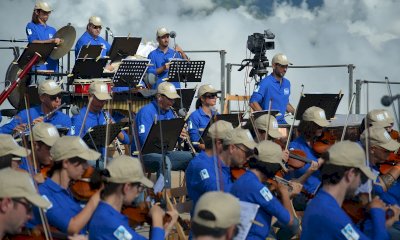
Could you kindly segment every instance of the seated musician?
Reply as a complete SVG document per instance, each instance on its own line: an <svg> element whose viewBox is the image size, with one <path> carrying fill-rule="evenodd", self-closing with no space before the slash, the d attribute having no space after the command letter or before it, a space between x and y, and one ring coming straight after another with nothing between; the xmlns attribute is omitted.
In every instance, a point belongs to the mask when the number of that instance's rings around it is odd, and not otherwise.
<svg viewBox="0 0 400 240"><path fill-rule="evenodd" d="M233 129L231 124L221 120L219 120L209 127L209 135L210 139L206 139L206 150L202 152L191 161L186 171L186 182L189 196L195 205L200 197L206 192L219 190L229 192L232 186L232 182L231 167L242 167L253 152L253 150L256 145L249 131L239 128ZM216 152L213 152L213 144L215 145ZM220 173L217 177L216 172Z"/></svg>
<svg viewBox="0 0 400 240"><path fill-rule="evenodd" d="M50 226L57 228L60 231L69 235L72 235L86 232L88 223L100 200L100 196L99 191L91 197L84 207L72 195L69 186L75 180L79 180L88 166L88 161L92 161L97 160L101 154L90 149L81 138L74 136L63 136L57 140L50 150L54 162L52 167L47 173L48 177L43 184L38 185L40 194L51 202L51 206L45 212ZM38 211L34 211L34 220L30 222L30 226L40 223L40 217Z"/></svg>
<svg viewBox="0 0 400 240"><path fill-rule="evenodd" d="M29 151L22 147L17 144L17 143L11 135L7 134L0 134L0 169L6 168L9 167L17 169L18 168L18 164L14 161L13 162L13 158L18 157L25 157L28 155Z"/></svg>
<svg viewBox="0 0 400 240"><path fill-rule="evenodd" d="M202 132L200 129L205 129L209 123L212 117L217 114L216 110L212 110L216 104L217 97L217 93L221 91L216 89L212 86L208 84L199 87L197 96L198 98L196 102L196 109L198 109L191 114L188 120L188 123L190 139L193 142L199 142ZM199 149L204 150L204 146L202 143L199 147Z"/></svg>
<svg viewBox="0 0 400 240"><path fill-rule="evenodd" d="M88 23L86 27L86 31L78 40L75 46L75 58L78 58L78 55L82 47L83 47L89 44L90 45L100 45L102 46L101 57L103 57L107 56L109 52L111 47L109 43L104 39L100 36L101 31L102 27L102 22L100 17L96 16L91 16Z"/></svg>
<svg viewBox="0 0 400 240"><path fill-rule="evenodd" d="M0 190L0 239L3 239L6 233L11 235L20 233L25 223L32 218L32 209L33 205L43 209L50 207L50 203L43 197L38 194L32 183L30 176L26 173L14 170L10 168L0 169L0 181L1 185ZM17 149L12 154L18 154L23 150Z"/></svg>
<svg viewBox="0 0 400 240"><path fill-rule="evenodd" d="M364 132L365 128L365 119L369 120L368 121L368 126L377 126L385 128L388 132L389 134L392 130L393 124L393 118L386 110L380 109L374 109L370 111L369 111L367 115L363 120L359 127L360 133Z"/></svg>
<svg viewBox="0 0 400 240"><path fill-rule="evenodd" d="M58 108L61 104L61 94L62 90L59 84L52 80L48 80L40 83L39 86L38 91L41 104L38 106L31 107L29 110L30 118L32 119L31 124L35 124L39 122L45 122L50 123L57 127L65 127L69 129L71 126L71 121L70 117L59 110L54 112L53 111ZM22 110L6 124L0 127L0 133L13 134L21 134L25 131L28 120L27 114L26 110ZM53 113L49 116L46 116L50 113Z"/></svg>
<svg viewBox="0 0 400 240"><path fill-rule="evenodd" d="M212 191L204 194L199 200L195 207L191 229L195 240L218 240L216 239L232 240L237 234L239 230L240 220L240 205L238 199L227 193Z"/></svg>
<svg viewBox="0 0 400 240"><path fill-rule="evenodd" d="M143 170L140 162L137 158L133 158L125 155L121 155L113 160L101 173L100 180L104 183L104 187L101 191L101 201L97 207L88 226L89 234L89 239L147 239L134 231L129 225L128 218L121 213L123 206L130 206L134 200L143 192L145 188L149 188L153 187L153 183L144 176ZM152 223L151 224L152 228L151 232L150 239L164 239L177 221L178 214L175 210L165 213L159 205L153 205L149 211ZM163 219L165 214L171 215L171 220L167 223L163 223Z"/></svg>
<svg viewBox="0 0 400 240"><path fill-rule="evenodd" d="M269 179L273 179L276 173L283 168L285 168L282 158L282 151L279 145L270 141L265 140L256 145L254 157L249 160L249 169L234 183L230 192L240 200L260 205L255 220L264 226L253 224L248 234L246 239L258 239L262 240L266 239L270 232L271 228L271 221L272 217L276 217L280 225L281 230L277 234L276 239L291 239L299 230L299 222L295 215L291 202L290 197L297 194L301 191L302 185L295 182L289 182L290 186L286 186L278 182L276 183L277 191L280 197L281 202L277 199L265 185ZM291 186L291 191L288 190Z"/></svg>
<svg viewBox="0 0 400 240"><path fill-rule="evenodd" d="M176 45L176 49L169 48L170 34L168 30L164 27L162 27L157 30L156 36L158 44L158 48L150 52L148 57L153 65L148 68L148 73L152 73L156 75L157 79L156 83L152 87L153 89L157 89L158 85L164 81L163 79L168 77L169 64L170 60L174 58L183 59L188 59L187 55L184 52L180 46ZM176 88L180 88L180 82L171 82Z"/></svg>
<svg viewBox="0 0 400 240"><path fill-rule="evenodd" d="M174 119L175 116L171 108L174 103L175 99L180 98L176 91L175 87L170 83L164 82L157 86L157 90L156 99L141 108L137 114L136 119L136 123L140 145L142 147L146 140L154 121ZM185 170L189 163L189 162L193 157L189 151L168 151L166 155L166 163L164 176L166 181L165 188L170 188L171 170L176 171ZM143 154L143 159L146 171L156 171L158 176L161 173L163 168L162 155L158 153ZM132 149L136 149L134 140L132 144Z"/></svg>
<svg viewBox="0 0 400 240"><path fill-rule="evenodd" d="M315 198L310 201L305 211L302 223L303 228L301 236L301 239L337 239L370 239L358 228L355 225L350 218L341 208L344 199L353 195L361 183L365 183L368 179L375 179L375 175L371 171L365 164L365 151L356 143L348 141L344 141L334 144L328 151L329 155L325 156L325 162L321 169L322 181L322 188L317 194ZM372 218L373 229L371 239L389 239L385 224L388 226L392 225L395 220L399 218L399 210L395 209L393 216L385 221L385 215L386 207L382 200L377 197L371 201L369 211Z"/></svg>

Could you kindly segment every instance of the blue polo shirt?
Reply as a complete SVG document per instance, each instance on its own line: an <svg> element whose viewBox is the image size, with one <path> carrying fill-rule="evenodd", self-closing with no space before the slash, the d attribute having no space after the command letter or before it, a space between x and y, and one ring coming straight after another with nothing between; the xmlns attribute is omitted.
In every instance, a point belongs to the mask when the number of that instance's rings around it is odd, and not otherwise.
<svg viewBox="0 0 400 240"><path fill-rule="evenodd" d="M26 32L29 43L31 43L35 40L46 40L53 39L55 35L56 31L56 29L48 25L36 24L33 22L29 22L26 27ZM52 70L56 72L58 71L58 60L54 60L49 57L46 61L47 63L48 64L37 65L36 70ZM35 70L35 66L31 69Z"/></svg>
<svg viewBox="0 0 400 240"><path fill-rule="evenodd" d="M285 78L282 79L282 83L278 80L271 74L261 80L259 84L255 89L250 99L250 103L257 102L261 106L263 110L269 110L269 103L271 98L272 102L271 108L278 110L282 114L279 116L275 116L279 124L287 124L284 118L287 106L289 102L290 90L290 81Z"/></svg>
<svg viewBox="0 0 400 240"><path fill-rule="evenodd" d="M205 193L211 191L218 191L217 182L216 171L214 161L214 156L209 156L203 151L191 160L186 170L186 183L189 197L193 200L193 209L200 197ZM221 190L225 192L229 192L232 186L232 180L230 171L230 167L226 166L221 160L218 160L218 164L220 165L220 171L219 177Z"/></svg>
<svg viewBox="0 0 400 240"><path fill-rule="evenodd" d="M90 45L102 45L103 47L102 51L101 52L101 56L103 57L107 56L109 52L111 47L109 43L104 39L100 36L98 36L95 38L86 31L78 40L75 46L75 58L77 58L80 50L83 46L85 46L90 43Z"/></svg>
<svg viewBox="0 0 400 240"><path fill-rule="evenodd" d="M370 239L357 228L350 218L338 204L335 198L328 193L321 189L318 193L315 198L311 200L306 209L302 221L303 230L300 238L306 240L311 239L336 239ZM369 211L372 217L372 221L374 226L372 239L390 239L385 226L385 212L381 209L373 208Z"/></svg>
<svg viewBox="0 0 400 240"><path fill-rule="evenodd" d="M148 72L156 74L156 69L163 66L164 65L169 62L171 58L175 58L182 59L182 57L180 53L175 51L171 48L168 48L167 52L165 54L160 48L154 49L156 50L151 51L148 57L153 65L148 68ZM163 82L163 79L168 77L168 69L167 69L162 72L162 73L157 75L157 80L156 84L151 87L156 90L158 85ZM180 86L179 82L171 82L177 89L181 87Z"/></svg>
<svg viewBox="0 0 400 240"><path fill-rule="evenodd" d="M127 217L119 212L107 203L102 201L97 207L88 225L89 235L89 240L99 240L122 239L127 239L142 240L147 239L137 233L129 226L129 222ZM164 239L165 232L162 228L154 227L152 229L150 238L155 240L160 239L160 240Z"/></svg>
<svg viewBox="0 0 400 240"><path fill-rule="evenodd" d="M44 183L39 185L39 192L42 196L50 201L51 205L45 212L50 225L55 227L63 233L67 233L70 220L82 211L82 208L79 202L75 200L71 193L67 190L63 188L52 180L51 178L47 178ZM34 211L34 219L29 222L32 223L36 223L33 225L41 224L39 212L36 207ZM87 228L85 227L79 232L82 234L86 232Z"/></svg>
<svg viewBox="0 0 400 240"><path fill-rule="evenodd" d="M289 150L293 148L296 149L302 150L305 152L306 156L307 159L318 162L318 156L316 156L312 148L309 147L304 137L300 136L293 141L289 144ZM320 178L320 172L321 171L317 170L309 177L303 186L304 189L309 193L315 193L321 183ZM308 169L311 165L310 163L306 163L302 168L293 171L289 171L289 173L285 175L285 178L290 179L294 178L298 178L304 174Z"/></svg>
<svg viewBox="0 0 400 240"><path fill-rule="evenodd" d="M262 227L253 223L251 227L246 239L266 239L268 235L270 230L271 220L272 216L275 216L281 224L285 225L289 224L290 220L290 213L283 206L279 201L269 190L264 184L262 184L254 173L250 171L246 171L246 173L239 178L233 185L230 192L235 196L239 198L239 200L257 204L260 206L257 213L255 220L263 225Z"/></svg>
<svg viewBox="0 0 400 240"><path fill-rule="evenodd" d="M12 133L14 128L20 124L24 123L28 123L28 119L26 110L24 109L17 114L17 116L13 117L10 122L4 125L0 128L0 133L8 134ZM71 128L71 121L70 117L60 111L56 111L51 117L44 120L44 122L53 124L54 126L58 127L62 127ZM30 108L29 111L32 120L45 115L42 111L41 106L39 106L41 105Z"/></svg>
<svg viewBox="0 0 400 240"><path fill-rule="evenodd" d="M211 119L210 116L205 113L201 107L200 107L190 115L190 116L187 123L188 125L190 138L192 142L199 142L202 133L207 126ZM212 111L212 116L214 116L218 113L216 111ZM203 127L203 130L198 130Z"/></svg>

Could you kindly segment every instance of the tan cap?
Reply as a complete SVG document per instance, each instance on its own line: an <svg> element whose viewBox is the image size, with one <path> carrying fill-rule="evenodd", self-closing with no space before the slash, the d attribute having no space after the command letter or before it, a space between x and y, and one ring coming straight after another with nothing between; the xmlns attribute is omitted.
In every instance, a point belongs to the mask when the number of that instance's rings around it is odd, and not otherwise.
<svg viewBox="0 0 400 240"><path fill-rule="evenodd" d="M272 59L272 64L276 64L277 63L281 65L289 65L290 63L290 65L292 64L288 61L287 56L281 53L279 53L275 55L274 56Z"/></svg>
<svg viewBox="0 0 400 240"><path fill-rule="evenodd" d="M26 172L18 171L14 170L10 168L7 168L0 170L0 198L26 198L30 202L38 207L43 208L47 208L51 206L50 202L40 196L35 189L34 184L30 176Z"/></svg>
<svg viewBox="0 0 400 240"><path fill-rule="evenodd" d="M209 84L205 84L207 85L203 85L199 87L197 97L199 98L205 94L208 93L217 93L222 92L216 89L211 85Z"/></svg>
<svg viewBox="0 0 400 240"><path fill-rule="evenodd" d="M168 35L170 34L168 30L164 27L161 27L157 29L156 37L157 35L157 37L161 37L168 34Z"/></svg>
<svg viewBox="0 0 400 240"><path fill-rule="evenodd" d="M224 145L237 144L242 144L249 148L249 149L253 150L256 146L257 145L252 136L249 130L238 127L239 128L234 128L233 130L228 132L225 139L224 140Z"/></svg>
<svg viewBox="0 0 400 240"><path fill-rule="evenodd" d="M84 141L80 138L76 136L64 136L59 138L52 147L50 151L51 156L52 156L54 161L59 161L76 157L86 160L97 160L101 154L89 148Z"/></svg>
<svg viewBox="0 0 400 240"><path fill-rule="evenodd" d="M370 146L379 146L384 148L387 150L391 151L395 151L399 149L400 145L396 140L392 139L388 132L382 127L376 126L373 126L369 127L369 132L366 128L360 137L360 140L365 147L366 139L367 134L369 134Z"/></svg>
<svg viewBox="0 0 400 240"><path fill-rule="evenodd" d="M386 110L387 109L382 109L383 113L385 116L387 120L390 124L394 123L394 118L391 113Z"/></svg>
<svg viewBox="0 0 400 240"><path fill-rule="evenodd" d="M21 157L26 157L28 152L27 151L26 149L18 145L18 144L11 135L5 134L0 134L0 157L5 156L10 154L13 155Z"/></svg>
<svg viewBox="0 0 400 240"><path fill-rule="evenodd" d="M318 107L314 106L307 108L306 110L303 114L303 120L306 121L311 121L317 124L322 127L325 127L329 125L329 123L326 118L325 111L322 109Z"/></svg>
<svg viewBox="0 0 400 240"><path fill-rule="evenodd" d="M388 117L388 112L384 110L380 109L373 109L375 110L371 110L367 115L370 125L371 123L373 126L386 127L390 127L393 122L393 120L391 123Z"/></svg>
<svg viewBox="0 0 400 240"><path fill-rule="evenodd" d="M234 129L231 123L223 120L218 120L211 125L208 130L208 136L214 139L225 139L228 132L232 131Z"/></svg>
<svg viewBox="0 0 400 240"><path fill-rule="evenodd" d="M175 86L171 83L167 82L163 82L159 84L157 88L157 93L160 94L164 95L169 98L172 99L176 99L181 97L177 94L177 92Z"/></svg>
<svg viewBox="0 0 400 240"><path fill-rule="evenodd" d="M109 90L107 83L100 81L95 81L91 83L89 87L89 93L95 95L97 99L102 100L110 100L112 99L110 95Z"/></svg>
<svg viewBox="0 0 400 240"><path fill-rule="evenodd" d="M97 26L102 26L102 22L100 17L96 16L91 16L89 19L89 23L94 25Z"/></svg>
<svg viewBox="0 0 400 240"><path fill-rule="evenodd" d="M37 1L39 2L36 2L34 9L37 10L42 10L48 12L54 11L53 10L47 2Z"/></svg>
<svg viewBox="0 0 400 240"><path fill-rule="evenodd" d="M115 158L107 167L108 172L109 170L110 176L107 180L108 182L119 183L130 183L139 182L149 188L153 188L153 183L149 179L144 176L144 173L139 159L127 156L128 155L122 155Z"/></svg>
<svg viewBox="0 0 400 240"><path fill-rule="evenodd" d="M272 137L273 138L281 138L282 136L282 135L279 131L279 126L277 121L275 117L271 115L270 116L269 123L269 127L267 127L268 121L268 114L264 114L256 119L254 123L255 123L256 128L266 131L267 131L268 128L268 135Z"/></svg>
<svg viewBox="0 0 400 240"><path fill-rule="evenodd" d="M213 192L208 192L202 195L198 201L195 207L194 212L193 222L205 227L212 228L217 228L226 229L232 226L240 223L240 204L238 199L231 194L217 191L211 191ZM203 211L207 211L211 213L216 218L214 220L205 219L198 215Z"/></svg>
<svg viewBox="0 0 400 240"><path fill-rule="evenodd" d="M286 167L283 162L282 159L282 148L277 144L271 141L267 140L264 140L259 143L258 143L256 147L258 154L255 154L255 158L261 161L269 163L279 163L282 167L282 168L286 169Z"/></svg>
<svg viewBox="0 0 400 240"><path fill-rule="evenodd" d="M375 180L376 177L370 169L366 164L365 159L366 157L364 149L357 143L348 140L336 143L330 147L328 151L329 153L329 160L328 164L331 164L339 166L352 167L358 168L369 178Z"/></svg>
<svg viewBox="0 0 400 240"><path fill-rule="evenodd" d="M56 141L60 138L59 132L55 126L49 123L42 122L38 122L32 129L33 137L35 141L41 141L47 145L48 146L53 146Z"/></svg>
<svg viewBox="0 0 400 240"><path fill-rule="evenodd" d="M57 95L58 93L62 92L62 90L59 84L53 80L43 80L39 85L38 92L39 96L43 94L53 95Z"/></svg>

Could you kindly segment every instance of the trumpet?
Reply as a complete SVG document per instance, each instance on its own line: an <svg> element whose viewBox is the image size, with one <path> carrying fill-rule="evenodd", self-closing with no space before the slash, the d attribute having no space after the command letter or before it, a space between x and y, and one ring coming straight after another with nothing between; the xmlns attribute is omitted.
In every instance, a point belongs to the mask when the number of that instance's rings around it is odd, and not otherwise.
<svg viewBox="0 0 400 240"><path fill-rule="evenodd" d="M188 144L190 151L193 157L197 154L197 152L194 147L191 141L190 142L190 138L185 137L184 139L183 137L184 142ZM188 126L186 122L187 118L189 115L187 114L185 118L184 117L185 123L184 128L187 133L188 133ZM181 118L176 112L173 107L170 107L170 108L172 111L176 119L177 118Z"/></svg>

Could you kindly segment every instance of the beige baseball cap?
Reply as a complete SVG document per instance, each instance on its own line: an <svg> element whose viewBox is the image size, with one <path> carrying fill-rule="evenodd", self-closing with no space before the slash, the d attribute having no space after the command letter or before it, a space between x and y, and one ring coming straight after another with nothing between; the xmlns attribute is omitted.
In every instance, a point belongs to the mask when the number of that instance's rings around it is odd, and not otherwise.
<svg viewBox="0 0 400 240"><path fill-rule="evenodd" d="M107 83L100 81L95 81L91 83L89 87L89 93L95 95L97 99L102 100L110 100L112 99L110 95L109 90Z"/></svg>
<svg viewBox="0 0 400 240"><path fill-rule="evenodd" d="M224 140L224 145L237 144L242 144L252 150L256 147L257 143L254 140L249 130L238 127L239 128L234 128L233 130L228 132Z"/></svg>
<svg viewBox="0 0 400 240"><path fill-rule="evenodd" d="M367 129L366 128L362 134L361 133L360 140L365 147L366 143L366 138L367 134L369 134L370 146L379 146L386 149L387 150L391 151L395 151L399 149L400 145L396 140L392 139L388 132L382 127L378 126L372 126Z"/></svg>
<svg viewBox="0 0 400 240"><path fill-rule="evenodd" d="M208 136L214 139L225 139L227 135L227 133L233 130L234 129L231 123L223 120L219 120L215 122L209 127L207 135Z"/></svg>
<svg viewBox="0 0 400 240"><path fill-rule="evenodd" d="M171 83L167 82L163 82L159 84L157 88L157 93L160 94L164 95L169 98L172 99L177 99L181 97L177 94L177 92L175 86Z"/></svg>
<svg viewBox="0 0 400 240"><path fill-rule="evenodd" d="M33 137L35 141L41 141L47 145L48 146L53 146L56 141L60 138L59 132L55 126L49 123L42 122L38 122L32 129Z"/></svg>
<svg viewBox="0 0 400 240"><path fill-rule="evenodd" d="M102 26L102 22L100 17L96 16L91 16L89 19L89 23L94 25L97 26Z"/></svg>
<svg viewBox="0 0 400 240"><path fill-rule="evenodd" d="M21 157L26 157L30 151L30 150L27 151L26 149L18 145L18 144L11 135L5 134L0 134L0 157L8 155L13 155Z"/></svg>
<svg viewBox="0 0 400 240"><path fill-rule="evenodd" d="M80 138L76 136L64 136L59 138L52 147L50 151L51 156L52 156L54 161L61 161L65 159L69 159L71 158L78 157L85 160L97 160L101 154L89 148L84 141Z"/></svg>
<svg viewBox="0 0 400 240"><path fill-rule="evenodd" d="M376 177L368 166L367 166L365 161L366 157L364 149L357 143L348 140L336 143L330 147L328 151L329 153L329 160L327 164L331 164L339 166L352 167L358 168L369 178L375 180Z"/></svg>
<svg viewBox="0 0 400 240"><path fill-rule="evenodd" d="M290 65L288 64L292 65L288 60L287 56L282 53L279 53L275 55L274 56L272 59L272 64L276 64L277 63L281 65Z"/></svg>
<svg viewBox="0 0 400 240"><path fill-rule="evenodd" d="M257 128L266 131L267 131L268 128L268 135L272 137L273 138L281 138L282 136L282 135L279 131L279 126L277 121L275 117L271 115L270 116L269 123L269 127L267 127L268 121L268 114L265 114L259 117L254 121L256 129Z"/></svg>
<svg viewBox="0 0 400 240"><path fill-rule="evenodd" d="M39 85L38 92L39 96L43 94L54 95L56 95L62 92L62 90L59 84L53 80L43 80Z"/></svg>
<svg viewBox="0 0 400 240"><path fill-rule="evenodd" d="M259 154L255 154L255 158L261 161L269 163L279 163L282 167L283 169L287 169L282 160L282 148L277 144L271 141L267 140L264 140L259 143L258 143L256 147L257 151L255 151Z"/></svg>
<svg viewBox="0 0 400 240"><path fill-rule="evenodd" d="M367 115L367 119L368 118L370 124L374 126L385 127L390 127L393 122L393 117L391 122L387 111L380 109L373 109L375 110L371 110Z"/></svg>
<svg viewBox="0 0 400 240"><path fill-rule="evenodd" d="M41 197L37 192L35 188L32 180L28 173L14 170L10 168L6 168L1 170L0 171L0 198L26 198L30 202L38 207L43 208L47 208L51 205L49 201Z"/></svg>
<svg viewBox="0 0 400 240"><path fill-rule="evenodd" d="M203 85L199 87L197 97L199 98L205 94L208 93L217 93L222 92L216 89L211 85L209 84L205 84L207 85Z"/></svg>
<svg viewBox="0 0 400 240"><path fill-rule="evenodd" d="M48 12L54 11L53 10L47 2L39 1L37 2L36 3L34 9L37 10L42 10Z"/></svg>
<svg viewBox="0 0 400 240"><path fill-rule="evenodd" d="M329 125L329 123L326 118L325 111L322 109L318 107L314 106L307 108L306 110L303 114L303 120L306 121L311 121L317 124L322 127L325 127Z"/></svg>
<svg viewBox="0 0 400 240"><path fill-rule="evenodd" d="M161 37L168 34L168 35L170 34L168 30L164 27L161 27L157 29L156 37L157 35L157 37Z"/></svg>
<svg viewBox="0 0 400 240"><path fill-rule="evenodd" d="M108 182L119 183L130 183L139 182L149 188L153 187L154 183L144 176L144 173L139 159L127 156L128 155L121 155L114 159L107 167L107 169L110 173L110 177L106 178Z"/></svg>
<svg viewBox="0 0 400 240"><path fill-rule="evenodd" d="M383 113L385 116L387 120L390 124L394 123L394 118L392 114L385 109L382 109Z"/></svg>
<svg viewBox="0 0 400 240"><path fill-rule="evenodd" d="M238 199L231 194L218 191L212 191L206 193L201 196L195 207L194 212L193 222L205 227L212 228L217 228L226 229L232 226L240 223L240 204ZM214 220L205 219L201 217L203 211L209 212L214 216Z"/></svg>

